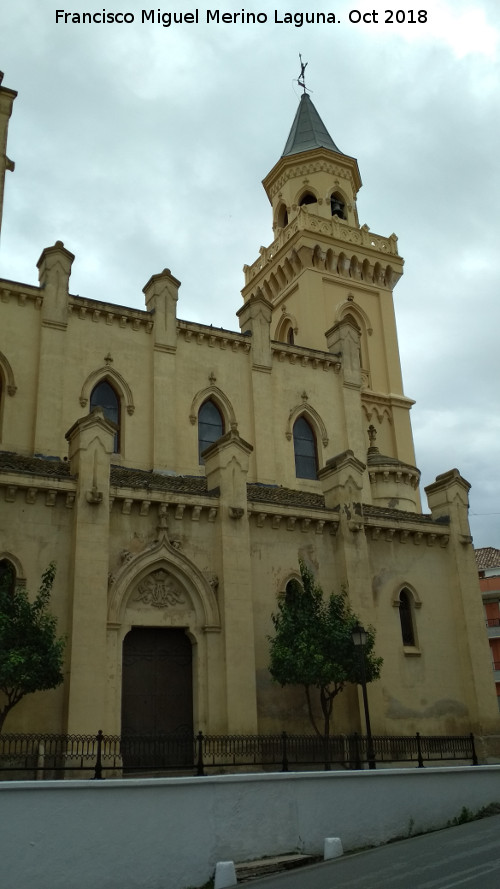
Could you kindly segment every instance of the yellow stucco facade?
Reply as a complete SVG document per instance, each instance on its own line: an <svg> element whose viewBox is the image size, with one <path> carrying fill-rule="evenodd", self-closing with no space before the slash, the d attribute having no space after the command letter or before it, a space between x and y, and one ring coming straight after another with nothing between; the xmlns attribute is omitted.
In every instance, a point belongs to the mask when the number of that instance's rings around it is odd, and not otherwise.
<svg viewBox="0 0 500 889"><path fill-rule="evenodd" d="M40 253L37 286L0 279L0 555L33 590L50 560L58 563L52 606L67 640L65 685L27 698L10 714L5 730L119 734L124 716L123 677L127 637L139 630L180 630L189 638L193 726L209 732L258 732L309 729L302 693L272 684L267 667L271 614L303 557L327 592L345 587L360 620L377 628L376 652L384 658L382 678L369 689L373 731L380 734L497 732L498 714L468 521L468 483L453 469L426 489L430 513L422 513L409 413L413 402L403 393L392 292L404 269L395 235L377 236L358 220L355 199L361 183L357 162L339 151L328 136L308 95L303 96L283 155L263 182L272 207L274 240L244 272L243 304L238 313L240 331L217 329L177 318L179 282L168 269L152 276L144 288L144 311L70 294L73 255L60 241ZM352 731L364 728L356 688L346 690L337 704L334 731ZM7 126L16 93L0 87L0 198L3 194Z"/></svg>

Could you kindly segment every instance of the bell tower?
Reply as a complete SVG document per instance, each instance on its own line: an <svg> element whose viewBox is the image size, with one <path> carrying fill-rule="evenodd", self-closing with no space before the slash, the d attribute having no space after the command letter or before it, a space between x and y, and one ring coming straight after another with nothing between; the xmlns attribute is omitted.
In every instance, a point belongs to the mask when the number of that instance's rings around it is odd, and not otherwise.
<svg viewBox="0 0 500 889"><path fill-rule="evenodd" d="M368 448L368 426L375 425L381 453L413 467L415 460L409 413L412 403L403 392L392 291L403 273L403 258L399 255L396 234L387 237L372 233L368 225L359 223L356 200L362 184L357 160L341 151L333 140L308 94L304 89L282 155L262 182L271 205L274 239L270 246L260 248L259 257L252 265L244 267L245 283L242 293L244 302L261 293L271 305L271 339L291 348L334 352L341 360L344 387L359 388L359 409L364 415L360 419Z"/></svg>

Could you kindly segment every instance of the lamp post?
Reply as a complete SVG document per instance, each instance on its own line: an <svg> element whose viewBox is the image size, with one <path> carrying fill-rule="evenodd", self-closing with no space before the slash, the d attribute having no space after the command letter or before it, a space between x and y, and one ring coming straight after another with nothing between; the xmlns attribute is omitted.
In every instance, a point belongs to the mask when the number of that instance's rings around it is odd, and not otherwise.
<svg viewBox="0 0 500 889"><path fill-rule="evenodd" d="M361 681L363 697L365 720L367 740L367 757L370 769L376 769L375 754L372 738L368 704L366 674L365 659L365 648L367 637L367 633L363 626L357 623L352 630L352 639L355 647L359 654L361 669Z"/></svg>

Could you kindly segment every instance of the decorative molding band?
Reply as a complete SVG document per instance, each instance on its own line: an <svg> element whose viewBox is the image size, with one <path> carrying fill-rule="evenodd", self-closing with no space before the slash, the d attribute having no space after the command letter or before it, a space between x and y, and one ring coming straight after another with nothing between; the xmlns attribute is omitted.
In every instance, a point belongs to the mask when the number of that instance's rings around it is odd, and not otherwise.
<svg viewBox="0 0 500 889"><path fill-rule="evenodd" d="M110 512L115 503L121 514L146 517L150 514L151 506L156 504L161 510L162 517L165 521L169 517L177 521L181 521L186 518L194 522L199 522L202 516L209 522L215 522L219 511L212 498L201 503L199 498L194 499L180 498L178 494L174 494L167 500L164 495L160 498L151 497L145 499L143 494L135 496L112 493L110 497Z"/></svg>
<svg viewBox="0 0 500 889"><path fill-rule="evenodd" d="M443 548L447 547L449 543L450 534L447 529L437 529L435 525L429 527L415 528L401 527L401 524L374 524L365 520L365 534L370 529L369 538L374 541L381 541L405 544L411 541L415 545L422 545L433 546L438 545Z"/></svg>
<svg viewBox="0 0 500 889"><path fill-rule="evenodd" d="M3 488L5 503L16 503L22 496L26 504L34 506L42 497L45 506L52 507L63 504L65 508L72 509L76 498L76 487L73 481L65 482L36 478L32 476L19 476L14 478L12 476L0 479L0 489Z"/></svg>
<svg viewBox="0 0 500 889"><path fill-rule="evenodd" d="M314 173L321 172L325 172L334 177L341 178L349 182L353 191L358 190L350 168L346 165L337 164L331 161L323 160L312 161L300 163L292 167L287 167L270 188L270 194L272 199L281 191L285 183L291 179L299 177L307 177Z"/></svg>
<svg viewBox="0 0 500 889"><path fill-rule="evenodd" d="M12 299L17 301L18 306L25 307L28 303L32 303L35 308L40 309L43 303L43 296L40 288L22 284L10 281L0 281L0 300L5 303L9 303Z"/></svg>
<svg viewBox="0 0 500 889"><path fill-rule="evenodd" d="M273 506L262 503L249 504L248 512L249 517L253 519L257 527L274 530L285 529L291 531L302 531L322 535L326 529L332 535L336 535L340 521L338 513L328 513L326 517L322 512L320 517L316 512L303 510L299 512L292 507L281 507Z"/></svg>

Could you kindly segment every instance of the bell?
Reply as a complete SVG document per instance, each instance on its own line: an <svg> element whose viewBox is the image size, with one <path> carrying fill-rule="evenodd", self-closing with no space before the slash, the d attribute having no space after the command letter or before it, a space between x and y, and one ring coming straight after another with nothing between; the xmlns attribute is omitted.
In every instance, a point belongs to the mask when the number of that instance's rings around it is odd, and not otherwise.
<svg viewBox="0 0 500 889"><path fill-rule="evenodd" d="M340 218L344 218L344 204L336 198L332 196L331 201L331 212L332 216L336 216Z"/></svg>

